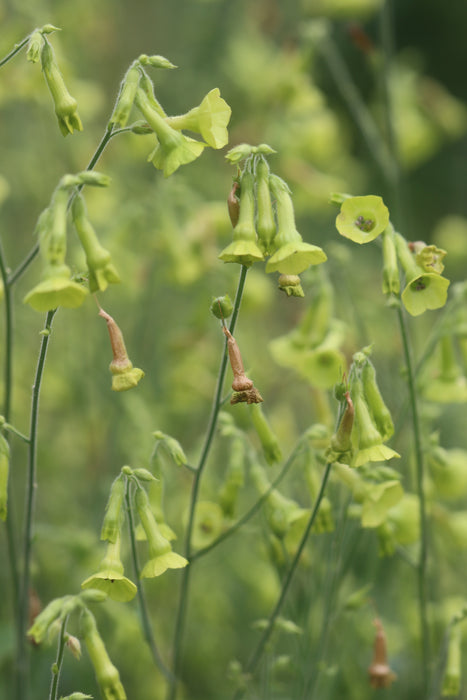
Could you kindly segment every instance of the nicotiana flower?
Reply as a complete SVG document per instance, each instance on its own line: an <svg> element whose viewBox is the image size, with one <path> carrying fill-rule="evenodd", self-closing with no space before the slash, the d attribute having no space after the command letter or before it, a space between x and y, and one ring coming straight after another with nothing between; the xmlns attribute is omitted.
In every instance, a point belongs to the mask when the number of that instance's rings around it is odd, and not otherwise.
<svg viewBox="0 0 467 700"><path fill-rule="evenodd" d="M157 146L147 159L158 169L163 170L164 176L168 177L182 165L189 163L196 159L204 151L205 144L190 138L173 129L166 121L154 108L143 90L139 87L136 93L135 103L156 135L158 140Z"/></svg>
<svg viewBox="0 0 467 700"><path fill-rule="evenodd" d="M390 686L396 680L396 676L388 665L387 656L387 648L386 637L382 623L379 619L375 619L373 623L376 628L376 633L374 643L374 654L372 663L368 669L370 684L373 688L385 688Z"/></svg>
<svg viewBox="0 0 467 700"><path fill-rule="evenodd" d="M227 126L229 122L231 114L231 109L224 99L220 97L220 92L218 88L214 88L205 96L200 105L192 109L185 114L167 118L168 124L173 128L179 130L185 129L191 131L201 134L206 143L213 148L218 149L223 148L228 142L228 135Z"/></svg>
<svg viewBox="0 0 467 700"><path fill-rule="evenodd" d="M279 177L271 174L269 180L271 192L276 201L277 225L277 231L274 241L274 253L269 259L266 265L266 272L269 273L277 271L286 274L298 275L312 265L316 265L325 261L327 257L323 250L317 246L305 243L296 228L293 204L287 184Z"/></svg>
<svg viewBox="0 0 467 700"><path fill-rule="evenodd" d="M340 212L336 219L336 227L341 235L352 240L357 243L361 244L369 242L378 237L387 227L389 223L389 212L381 197L372 195L345 198L342 204Z"/></svg>
<svg viewBox="0 0 467 700"><path fill-rule="evenodd" d="M441 308L446 303L447 297L447 292L450 281L436 272L427 272L417 264L414 257L409 248L408 244L400 234L396 234L395 239L398 257L404 270L406 278L406 286L402 294L402 301L407 310L411 315L416 316L421 314L428 309L430 310Z"/></svg>
<svg viewBox="0 0 467 700"><path fill-rule="evenodd" d="M255 225L255 208L254 185L253 175L249 171L244 171L242 175L240 187L240 205L238 221L233 232L233 241L219 254L219 258L225 262L238 263L249 267L255 262L263 259L263 254L256 242L257 236Z"/></svg>
<svg viewBox="0 0 467 700"><path fill-rule="evenodd" d="M355 408L356 442L355 446L357 450L353 459L352 466L357 467L362 465L369 461L373 462L384 461L396 457L400 457L399 454L384 444L382 436L373 422L368 405L365 398L362 383L359 378L355 378L352 384L351 390L353 402Z"/></svg>
<svg viewBox="0 0 467 700"><path fill-rule="evenodd" d="M394 434L394 424L390 412L385 403L377 383L376 376L376 372L373 363L368 359L362 369L361 376L365 398L373 420L384 442Z"/></svg>
<svg viewBox="0 0 467 700"><path fill-rule="evenodd" d="M175 569L182 568L188 565L188 560L180 555L172 551L171 543L162 535L150 507L149 501L145 490L141 488L137 488L135 496L135 501L139 517L148 541L149 551L149 559L143 568L140 574L141 578L151 578L156 577L162 574L168 569Z"/></svg>
<svg viewBox="0 0 467 700"><path fill-rule="evenodd" d="M120 329L112 317L101 308L98 313L106 320L109 333L113 355L113 359L109 366L112 376L112 390L117 391L126 391L136 386L144 375L144 372L138 368L134 368L128 356L125 345L122 333Z"/></svg>
<svg viewBox="0 0 467 700"><path fill-rule="evenodd" d="M110 659L102 639L98 631L95 619L92 613L87 608L83 608L80 624L83 639L96 675L97 681L104 700L128 700L117 669L113 664Z"/></svg>
<svg viewBox="0 0 467 700"><path fill-rule="evenodd" d="M67 308L77 308L82 304L87 294L86 288L71 279L71 272L69 267L64 264L48 264L44 270L42 276L42 281L33 288L24 298L24 303L28 304L37 311L44 312L54 309L60 306Z"/></svg>
<svg viewBox="0 0 467 700"><path fill-rule="evenodd" d="M101 540L107 540L114 543L118 540L121 527L123 511L122 509L125 492L125 483L123 475L121 473L114 481L111 487L110 493L106 508L103 524L101 530Z"/></svg>
<svg viewBox="0 0 467 700"><path fill-rule="evenodd" d="M106 555L101 563L99 571L86 579L80 586L84 589L96 589L105 593L112 599L121 602L125 602L133 599L137 591L136 585L129 579L123 575L124 567L120 557L120 538L119 534L114 542L109 542Z"/></svg>
<svg viewBox="0 0 467 700"><path fill-rule="evenodd" d="M278 288L282 291L284 291L287 296L292 296L299 297L303 298L305 296L301 285L301 281L299 275L292 275L280 274L278 282Z"/></svg>
<svg viewBox="0 0 467 700"><path fill-rule="evenodd" d="M83 127L77 111L77 102L70 94L67 89L62 75L56 61L53 49L45 37L41 53L41 61L43 73L53 99L55 107L55 111L61 132L65 136L74 132L73 130L82 131Z"/></svg>
<svg viewBox="0 0 467 700"><path fill-rule="evenodd" d="M261 443L264 456L269 465L281 461L282 455L278 440L267 419L260 404L252 404L250 408L250 413L254 427Z"/></svg>
<svg viewBox="0 0 467 700"><path fill-rule="evenodd" d="M114 284L120 282L120 278L116 269L112 262L111 255L99 242L96 234L87 216L84 200L80 194L77 194L74 199L72 207L73 222L85 252L89 278L89 288L92 293L99 291L105 291L109 283Z"/></svg>
<svg viewBox="0 0 467 700"><path fill-rule="evenodd" d="M166 434L159 430L152 432L152 434L156 441L154 452L154 456L161 445L177 466L184 466L188 464L188 460L180 442L171 436Z"/></svg>
<svg viewBox="0 0 467 700"><path fill-rule="evenodd" d="M397 253L394 238L394 231L392 225L389 223L388 227L382 232L383 262L383 293L387 295L391 294L398 295L400 291L400 279L397 261Z"/></svg>
<svg viewBox="0 0 467 700"><path fill-rule="evenodd" d="M138 65L140 61L133 61L126 73L122 81L117 99L111 116L109 122L109 127L116 126L122 128L126 126L131 110L133 106L141 75Z"/></svg>
<svg viewBox="0 0 467 700"><path fill-rule="evenodd" d="M257 212L257 219L256 228L258 236L258 243L260 247L265 254L270 254L272 251L272 243L276 233L276 226L271 198L271 194L269 186L269 179L270 173L268 164L265 158L261 157L257 160L256 169L256 190Z"/></svg>

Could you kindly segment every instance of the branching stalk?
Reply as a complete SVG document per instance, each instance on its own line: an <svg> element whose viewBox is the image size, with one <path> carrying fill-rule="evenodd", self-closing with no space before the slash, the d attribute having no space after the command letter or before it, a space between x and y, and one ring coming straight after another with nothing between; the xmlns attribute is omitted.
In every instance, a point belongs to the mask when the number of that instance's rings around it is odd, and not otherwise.
<svg viewBox="0 0 467 700"><path fill-rule="evenodd" d="M66 627L68 618L67 616L62 620L58 642L56 660L52 667L52 675L49 696L49 700L57 700L60 675L66 642Z"/></svg>
<svg viewBox="0 0 467 700"><path fill-rule="evenodd" d="M228 360L227 351L227 337L224 343L223 352L211 414L207 430L205 441L194 478L192 489L188 523L186 532L184 556L189 560L191 556L192 538L195 511L202 475L209 455L217 424L218 417L222 404L222 393ZM179 673L182 647L187 610L192 563L183 569L178 609L175 627L173 661L174 680L168 685L167 700L175 700L177 692L177 680ZM248 268L242 265L229 330L233 335L240 307Z"/></svg>

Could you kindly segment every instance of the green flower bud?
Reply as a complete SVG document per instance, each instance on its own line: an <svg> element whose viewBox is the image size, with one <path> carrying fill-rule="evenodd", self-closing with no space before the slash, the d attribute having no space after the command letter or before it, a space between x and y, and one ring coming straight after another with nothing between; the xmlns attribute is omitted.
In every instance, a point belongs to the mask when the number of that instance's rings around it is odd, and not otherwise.
<svg viewBox="0 0 467 700"><path fill-rule="evenodd" d="M387 295L393 294L398 295L400 291L400 279L397 261L397 254L394 239L394 232L392 226L390 225L382 232L383 258L383 293Z"/></svg>
<svg viewBox="0 0 467 700"><path fill-rule="evenodd" d="M380 235L387 227L389 223L389 212L381 197L372 195L347 198L343 201L340 212L336 219L336 226L340 234L360 244L370 242Z"/></svg>
<svg viewBox="0 0 467 700"><path fill-rule="evenodd" d="M120 558L120 535L118 534L114 542L109 542L107 549L106 555L101 563L99 571L86 579L80 586L84 589L96 589L105 593L112 599L121 602L126 602L132 600L136 594L137 588L135 584L123 575L124 568Z"/></svg>
<svg viewBox="0 0 467 700"><path fill-rule="evenodd" d="M363 387L360 379L356 378L352 384L352 394L355 410L355 417L358 439L358 451L354 459L352 466L358 467L369 461L384 461L396 457L401 457L398 453L383 444L383 440L381 435L372 420L370 411L364 397Z"/></svg>
<svg viewBox="0 0 467 700"><path fill-rule="evenodd" d="M270 174L269 183L272 195L276 198L277 224L277 231L274 241L275 252L268 261L266 265L266 272L270 273L276 271L287 274L299 274L312 265L318 265L328 258L321 248L304 242L301 236L296 229L293 205L287 184L281 178Z"/></svg>
<svg viewBox="0 0 467 700"><path fill-rule="evenodd" d="M152 434L155 439L159 443L156 443L156 450L159 444L161 444L177 466L183 466L188 464L188 460L180 443L174 438L160 431L154 431Z"/></svg>
<svg viewBox="0 0 467 700"><path fill-rule="evenodd" d="M109 175L93 170L86 170L72 175L68 174L62 177L59 183L61 187L70 188L86 185L98 187L106 187L110 185L111 179Z"/></svg>
<svg viewBox="0 0 467 700"><path fill-rule="evenodd" d="M72 635L68 634L66 638L66 645L74 657L78 660L81 658L81 646L80 642L78 638Z"/></svg>
<svg viewBox="0 0 467 700"><path fill-rule="evenodd" d="M117 668L112 663L109 657L103 641L99 634L94 616L88 609L83 609L81 617L81 628L82 634L91 662L93 665L99 687L104 700L128 700L120 678Z"/></svg>
<svg viewBox="0 0 467 700"><path fill-rule="evenodd" d="M158 169L163 170L164 177L168 177L182 165L189 163L196 159L204 151L205 144L185 136L173 129L154 108L143 90L139 87L136 93L135 103L156 135L159 143L147 159Z"/></svg>
<svg viewBox="0 0 467 700"><path fill-rule="evenodd" d="M36 63L40 60L44 39L42 33L42 31L37 29L30 36L27 48L27 52L26 54L28 62Z"/></svg>
<svg viewBox="0 0 467 700"><path fill-rule="evenodd" d="M125 484L124 479L121 475L116 478L112 484L101 531L100 539L115 543L119 537L122 521L123 512L122 507L125 494Z"/></svg>
<svg viewBox="0 0 467 700"><path fill-rule="evenodd" d="M416 316L421 314L428 309L433 310L441 307L445 305L447 298L447 291L450 281L439 274L435 272L425 272L422 268L417 265L405 239L400 234L396 234L395 239L398 257L406 275L406 286L402 294L402 301L406 309L411 315Z"/></svg>
<svg viewBox="0 0 467 700"><path fill-rule="evenodd" d="M218 88L214 88L207 94L198 107L193 108L186 114L168 118L167 121L172 128L179 130L186 129L200 134L208 145L215 149L219 149L225 146L228 142L228 135L227 126L229 122L231 114L231 109L227 103L220 97L220 92Z"/></svg>
<svg viewBox="0 0 467 700"><path fill-rule="evenodd" d="M141 488L137 488L135 496L136 508L148 541L149 549L149 559L141 571L141 578L151 578L156 577L162 574L168 569L173 569L182 568L188 565L188 560L172 551L172 547L170 543L161 533L150 507L148 498L146 492Z"/></svg>
<svg viewBox="0 0 467 700"><path fill-rule="evenodd" d="M36 617L32 626L27 632L28 636L33 639L36 644L40 644L48 634L50 629L57 619L62 619L72 607L76 607L77 596L68 595L63 597L52 600Z"/></svg>
<svg viewBox="0 0 467 700"><path fill-rule="evenodd" d="M251 172L245 171L242 175L240 186L240 208L238 221L233 232L233 242L229 245L219 254L219 258L225 262L238 263L249 267L255 262L263 259L263 254L256 242L255 215L254 181Z"/></svg>
<svg viewBox="0 0 467 700"><path fill-rule="evenodd" d="M270 155L277 152L267 144L261 144L255 147L244 143L237 146L229 150L225 157L230 163L235 164L248 157L255 154L260 155Z"/></svg>
<svg viewBox="0 0 467 700"><path fill-rule="evenodd" d="M4 436L0 433L0 519L6 521L7 516L8 498L8 487L9 465L10 448L8 443Z"/></svg>
<svg viewBox="0 0 467 700"><path fill-rule="evenodd" d="M344 395L346 403L345 409L336 433L332 436L330 446L326 454L327 461L333 462L337 461L345 463L352 458L352 432L354 421L354 417L355 413L353 403L350 397L350 393L348 390Z"/></svg>
<svg viewBox="0 0 467 700"><path fill-rule="evenodd" d="M112 376L112 390L117 391L123 391L128 390L136 386L144 375L144 372L138 368L134 368L128 356L125 345L122 333L120 329L112 317L101 308L99 313L106 321L112 347L113 359L109 366Z"/></svg>
<svg viewBox="0 0 467 700"><path fill-rule="evenodd" d="M276 234L276 225L272 206L271 195L269 187L269 168L266 159L262 158L257 162L256 171L256 189L257 211L257 223L256 227L258 236L258 242L260 247L265 254L270 254L273 240Z"/></svg>
<svg viewBox="0 0 467 700"><path fill-rule="evenodd" d="M138 61L134 61L130 66L123 79L120 88L116 103L109 121L108 128L115 126L122 128L127 124L131 110L133 106L140 79L141 73L138 67Z"/></svg>
<svg viewBox="0 0 467 700"><path fill-rule="evenodd" d="M174 69L178 67L172 63L166 58L160 55L154 55L148 56L145 54L141 54L138 59L138 62L142 65L148 65L152 67L160 68L165 69Z"/></svg>
<svg viewBox="0 0 467 700"><path fill-rule="evenodd" d="M376 379L376 372L374 366L368 359L361 372L361 376L365 398L376 426L381 436L383 441L387 440L394 434L394 426L392 418L380 392Z"/></svg>
<svg viewBox="0 0 467 700"><path fill-rule="evenodd" d="M233 311L233 304L229 296L230 295L218 296L220 297L213 298L210 308L211 313L217 318L222 320L230 317Z"/></svg>
<svg viewBox="0 0 467 700"><path fill-rule="evenodd" d="M50 44L45 40L42 48L41 59L43 73L53 99L55 107L55 111L61 132L65 136L74 132L73 130L82 131L83 127L77 111L77 101L69 94L55 58L54 52Z"/></svg>
<svg viewBox="0 0 467 700"><path fill-rule="evenodd" d="M250 409L250 413L255 430L260 440L264 456L269 465L281 461L282 455L278 440L265 416L262 408L260 404L253 404Z"/></svg>
<svg viewBox="0 0 467 700"><path fill-rule="evenodd" d="M73 222L85 252L88 269L89 279L89 288L92 293L105 290L109 284L120 283L120 278L112 262L110 253L99 243L97 236L87 216L84 200L79 193L74 199L72 207L72 212Z"/></svg>

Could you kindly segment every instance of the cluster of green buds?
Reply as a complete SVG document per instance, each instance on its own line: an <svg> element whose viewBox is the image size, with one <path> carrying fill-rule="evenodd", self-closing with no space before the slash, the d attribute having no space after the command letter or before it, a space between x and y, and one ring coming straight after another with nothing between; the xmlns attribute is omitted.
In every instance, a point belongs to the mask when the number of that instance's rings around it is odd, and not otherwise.
<svg viewBox="0 0 467 700"><path fill-rule="evenodd" d="M362 244L370 242L381 236L383 255L383 293L393 300L400 297L407 311L415 317L426 311L441 308L446 303L449 280L441 275L444 269L443 259L446 255L446 251L420 241L410 243L399 233L395 231L389 217L389 212L381 197L372 195L354 197L344 194L334 194L331 198L332 202L340 205L340 212L336 219L336 227L341 235L357 243ZM405 286L401 294L399 265L403 268L405 279Z"/></svg>
<svg viewBox="0 0 467 700"><path fill-rule="evenodd" d="M221 98L219 88L214 88L209 92L198 106L181 115L168 116L154 94L154 85L147 72L147 67L173 69L177 67L163 56L148 56L143 54L131 64L122 82L115 106L108 125L110 132L115 128L126 128L133 105L138 109L143 119L128 128L139 134L155 134L157 144L147 159L158 169L162 170L166 178L182 165L195 161L207 145L218 150L228 143L227 127L230 119L231 110L227 103ZM184 134L183 130L200 134L203 141L196 140Z"/></svg>
<svg viewBox="0 0 467 700"><path fill-rule="evenodd" d="M101 532L101 540L107 541L107 551L97 571L82 582L81 587L87 590L98 590L113 600L124 602L131 600L136 594L137 586L124 575L124 566L121 559L120 550L125 500L135 506L144 535L148 543L149 555L148 560L140 573L141 578L159 576L167 570L186 566L189 561L172 551L171 537L157 520L146 491L142 484L147 483L151 484L157 481L150 471L143 468L135 469L125 465L112 485L107 505Z"/></svg>
<svg viewBox="0 0 467 700"><path fill-rule="evenodd" d="M67 88L64 79L57 62L53 48L48 40L47 35L60 29L49 24L35 30L30 35L27 51L27 60L33 63L41 62L42 71L53 100L60 130L65 137L75 131L82 131L83 127L77 109L77 101L72 97Z"/></svg>
<svg viewBox="0 0 467 700"><path fill-rule="evenodd" d="M99 243L86 214L84 202L79 191L84 185L106 187L110 181L106 175L97 172L85 171L74 175L66 175L62 177L52 196L51 202L39 217L35 232L38 238L41 257L44 264L41 281L24 297L24 302L29 304L36 310L42 312L51 310L61 306L68 308L76 308L82 304L87 294L87 289L83 284L73 279L70 268L65 262L67 247L67 215L70 203L73 198L73 220L85 252L88 268L89 286L92 292L104 290L109 283L119 282L119 277L111 261L110 255Z"/></svg>
<svg viewBox="0 0 467 700"><path fill-rule="evenodd" d="M226 157L231 163L236 164L244 161L242 170L236 178L228 202L230 215L233 227L233 241L220 253L219 258L225 262L242 264L247 267L270 256L266 264L266 273L280 272L279 287L289 296L304 296L300 281L299 274L312 265L317 265L327 260L323 250L317 246L304 242L296 227L293 203L290 189L285 181L270 171L267 157L275 152L266 143L255 147L246 144L242 144L230 150Z"/></svg>
<svg viewBox="0 0 467 700"><path fill-rule="evenodd" d="M327 456L328 461L338 461L356 468L370 462L386 461L394 457L399 457L398 453L384 444L392 435L394 431L393 421L379 389L376 379L375 369L369 357L372 348L365 348L364 351L355 354L349 376L349 391L342 396L344 409L337 431L331 440L331 444Z"/></svg>

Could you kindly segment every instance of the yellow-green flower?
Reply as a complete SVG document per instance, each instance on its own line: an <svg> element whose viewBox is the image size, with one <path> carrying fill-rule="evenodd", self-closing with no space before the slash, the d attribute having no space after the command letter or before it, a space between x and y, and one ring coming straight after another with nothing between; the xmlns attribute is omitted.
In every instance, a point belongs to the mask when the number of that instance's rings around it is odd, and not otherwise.
<svg viewBox="0 0 467 700"><path fill-rule="evenodd" d="M273 242L275 251L266 264L266 272L270 273L275 271L286 274L297 275L304 271L311 265L317 265L328 259L322 248L304 242L300 234L296 229L293 205L288 186L282 179L274 175L270 175L269 181L271 192L276 199L277 224L277 232Z"/></svg>
<svg viewBox="0 0 467 700"><path fill-rule="evenodd" d="M205 96L200 105L190 110L186 114L168 118L167 121L172 128L179 130L185 129L191 131L201 134L206 143L213 148L218 149L223 148L228 142L228 135L227 126L229 122L231 114L231 109L224 99L220 97L220 92L218 88L214 88Z"/></svg>
<svg viewBox="0 0 467 700"><path fill-rule="evenodd" d="M42 281L31 290L25 297L23 301L28 304L37 311L44 312L54 309L60 306L67 308L77 308L82 304L87 294L86 288L79 284L71 280L71 272L69 267L64 264L59 265L49 264L45 269L42 276Z"/></svg>
<svg viewBox="0 0 467 700"><path fill-rule="evenodd" d="M340 234L345 237L350 239L359 244L367 243L375 239L385 230L389 223L389 212L381 197L373 195L346 198L342 204L340 212L336 219L336 226Z"/></svg>
<svg viewBox="0 0 467 700"><path fill-rule="evenodd" d="M202 153L206 144L188 137L178 132L169 125L161 114L154 109L144 91L139 87L136 93L135 103L156 135L158 142L155 148L148 158L157 169L163 170L164 176L168 177L182 165L192 162Z"/></svg>
<svg viewBox="0 0 467 700"><path fill-rule="evenodd" d="M383 438L373 422L368 405L365 399L361 380L356 378L352 385L352 396L355 410L356 444L356 452L351 466L357 467L369 462L375 462L388 460L394 457L400 457L400 455L383 443Z"/></svg>
<svg viewBox="0 0 467 700"><path fill-rule="evenodd" d="M77 102L70 94L67 89L62 75L56 61L53 49L45 37L41 53L41 60L43 73L53 99L55 107L55 111L61 132L65 136L74 132L83 130L82 124L77 111Z"/></svg>
<svg viewBox="0 0 467 700"><path fill-rule="evenodd" d="M244 171L241 178L240 201L239 218L233 232L233 242L226 247L219 255L220 259L227 263L238 263L246 266L250 266L255 262L263 260L264 256L257 243L257 236L255 226L255 209L254 186L253 176L249 171Z"/></svg>
<svg viewBox="0 0 467 700"><path fill-rule="evenodd" d="M84 589L96 589L104 592L112 599L121 602L126 602L132 600L136 594L137 588L135 584L123 575L124 568L120 558L120 537L118 536L114 542L109 542L106 555L101 563L100 570L82 582L81 587Z"/></svg>
<svg viewBox="0 0 467 700"><path fill-rule="evenodd" d="M140 520L147 537L149 549L149 559L143 568L140 574L141 578L151 578L159 576L164 573L167 569L175 569L182 568L188 565L188 560L180 555L172 551L171 543L162 535L151 510L146 492L141 487L136 490L135 500Z"/></svg>
<svg viewBox="0 0 467 700"><path fill-rule="evenodd" d="M128 700L117 669L110 660L103 641L98 631L95 619L91 612L85 607L82 612L80 623L82 635L84 641L95 672L103 700Z"/></svg>

